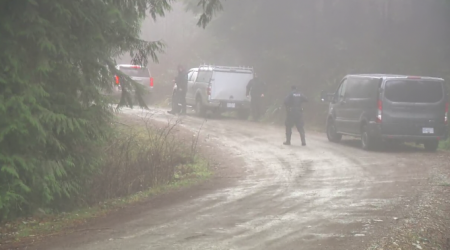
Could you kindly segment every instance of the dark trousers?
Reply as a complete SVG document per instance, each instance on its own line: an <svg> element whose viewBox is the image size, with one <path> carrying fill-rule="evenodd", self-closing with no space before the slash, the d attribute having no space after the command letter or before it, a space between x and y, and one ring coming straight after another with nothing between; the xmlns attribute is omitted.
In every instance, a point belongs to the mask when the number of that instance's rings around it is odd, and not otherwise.
<svg viewBox="0 0 450 250"><path fill-rule="evenodd" d="M257 120L261 117L262 111L261 113L262 107L262 98L258 96L259 97L252 97L251 100L251 110L253 119Z"/></svg>
<svg viewBox="0 0 450 250"><path fill-rule="evenodd" d="M180 113L180 111L185 114L186 112L186 92L182 91L176 91L173 96L172 105L172 112L175 113Z"/></svg>
<svg viewBox="0 0 450 250"><path fill-rule="evenodd" d="M303 118L303 114L299 113L295 114L287 114L287 117L285 122L286 132L286 142L290 143L291 141L292 129L295 125L300 134L301 140L304 145L306 143L305 136L304 123Z"/></svg>
<svg viewBox="0 0 450 250"><path fill-rule="evenodd" d="M184 91L180 91L179 94L179 103L181 106L181 112L182 114L186 114L186 92Z"/></svg>
<svg viewBox="0 0 450 250"><path fill-rule="evenodd" d="M179 108L178 93L176 90L173 94L172 99L172 107L171 112L176 113L177 113L179 112Z"/></svg>

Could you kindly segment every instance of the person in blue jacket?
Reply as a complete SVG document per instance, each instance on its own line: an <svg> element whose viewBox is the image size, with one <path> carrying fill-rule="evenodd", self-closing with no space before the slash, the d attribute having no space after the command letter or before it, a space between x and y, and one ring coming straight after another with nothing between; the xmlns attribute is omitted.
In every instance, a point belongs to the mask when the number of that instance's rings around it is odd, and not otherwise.
<svg viewBox="0 0 450 250"><path fill-rule="evenodd" d="M286 132L286 141L282 144L287 145L291 145L291 141L292 129L295 125L300 134L302 146L306 146L305 132L304 128L303 109L303 103L308 101L307 97L305 96L297 90L296 86L291 86L291 93L285 98L284 103L286 110L286 118L285 122Z"/></svg>

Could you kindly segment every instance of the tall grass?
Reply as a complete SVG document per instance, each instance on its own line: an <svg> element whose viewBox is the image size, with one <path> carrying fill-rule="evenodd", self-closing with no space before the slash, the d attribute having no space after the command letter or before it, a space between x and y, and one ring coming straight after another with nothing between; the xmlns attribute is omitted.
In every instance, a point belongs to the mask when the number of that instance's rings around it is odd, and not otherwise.
<svg viewBox="0 0 450 250"><path fill-rule="evenodd" d="M149 119L144 119L126 124L118 123L115 130L116 134L112 136L109 144L105 150L105 156L104 163L98 174L93 178L89 186L89 192L86 200L90 204L96 202L113 198L125 196L157 186L168 184L173 181L177 173L181 168L185 172L189 169L183 166L189 166L193 164L195 160L198 140L198 135L184 140L177 136L177 129L179 122L169 123L164 126L157 126L151 123Z"/></svg>
<svg viewBox="0 0 450 250"><path fill-rule="evenodd" d="M178 129L179 121L162 125L155 125L150 119L134 120L122 124L123 119L115 124L114 133L108 139L108 144L103 149L103 157L101 166L95 174L85 180L83 187L84 192L63 202L55 203L55 206L39 209L39 213L27 218L23 217L16 220L10 220L5 224L0 224L0 242L12 243L18 240L34 240L34 236L48 235L61 230L78 225L80 220L86 220L97 216L119 207L141 201L152 195L171 188L189 185L210 176L207 162L197 155L197 149L202 125L193 136Z"/></svg>

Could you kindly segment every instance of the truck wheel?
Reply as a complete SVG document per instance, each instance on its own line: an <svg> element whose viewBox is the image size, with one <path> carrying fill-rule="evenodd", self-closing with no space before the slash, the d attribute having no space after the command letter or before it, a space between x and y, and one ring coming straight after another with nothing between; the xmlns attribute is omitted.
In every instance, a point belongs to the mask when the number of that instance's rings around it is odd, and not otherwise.
<svg viewBox="0 0 450 250"><path fill-rule="evenodd" d="M249 118L249 111L245 109L240 109L242 110L238 110L237 115L239 119L246 120Z"/></svg>
<svg viewBox="0 0 450 250"><path fill-rule="evenodd" d="M330 142L335 142L335 143L339 142L342 138L342 134L337 133L337 130L334 121L330 119L327 123L327 137Z"/></svg>
<svg viewBox="0 0 450 250"><path fill-rule="evenodd" d="M424 142L424 147L426 151L431 152L435 152L437 149L439 145L439 141L437 140L430 140L432 141L428 141Z"/></svg>
<svg viewBox="0 0 450 250"><path fill-rule="evenodd" d="M206 113L206 109L201 100L202 99L197 98L196 102L195 111L197 115L201 117L205 117Z"/></svg>

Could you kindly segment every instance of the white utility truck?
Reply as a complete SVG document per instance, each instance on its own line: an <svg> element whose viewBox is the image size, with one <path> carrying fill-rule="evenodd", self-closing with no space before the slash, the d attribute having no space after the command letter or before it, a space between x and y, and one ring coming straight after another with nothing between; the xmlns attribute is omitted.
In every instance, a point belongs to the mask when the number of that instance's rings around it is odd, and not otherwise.
<svg viewBox="0 0 450 250"><path fill-rule="evenodd" d="M200 67L190 69L188 73L188 84L186 98L187 105L193 107L198 115L205 116L209 110L216 114L220 114L227 111L235 111L240 118L247 119L250 113L250 100L246 95L246 88L248 83L253 77L253 68L245 67L213 66L209 65L201 65Z"/></svg>

